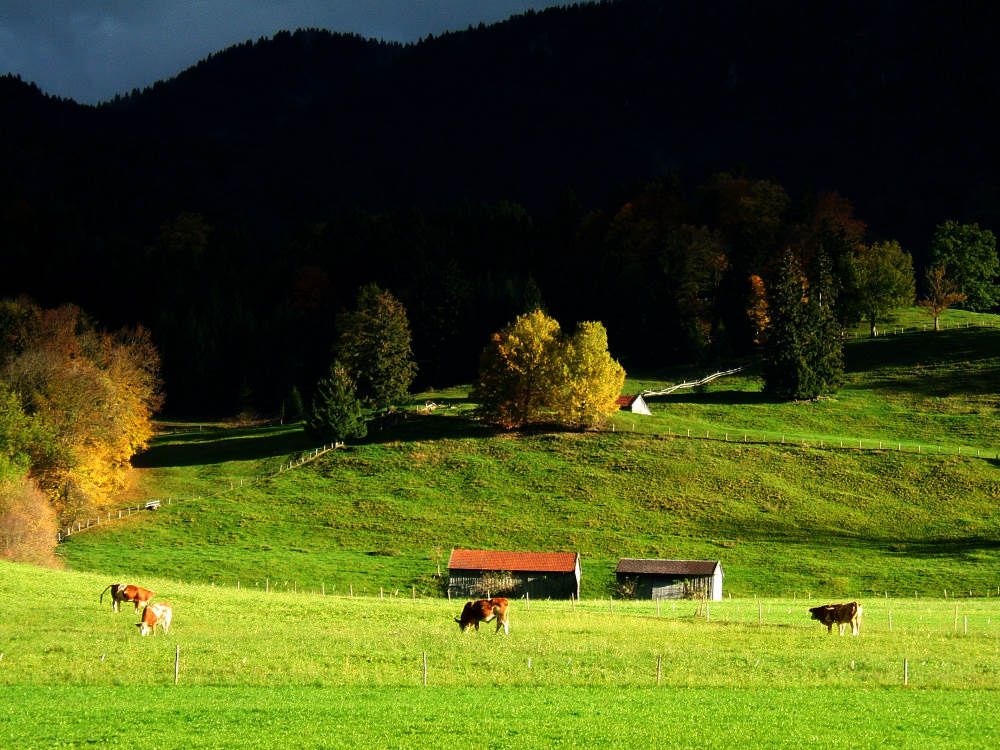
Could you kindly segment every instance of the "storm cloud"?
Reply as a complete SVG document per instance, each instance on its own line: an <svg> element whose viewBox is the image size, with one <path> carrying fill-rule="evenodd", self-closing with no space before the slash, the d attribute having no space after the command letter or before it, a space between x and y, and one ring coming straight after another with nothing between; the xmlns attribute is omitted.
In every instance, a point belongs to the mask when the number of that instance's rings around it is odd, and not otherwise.
<svg viewBox="0 0 1000 750"><path fill-rule="evenodd" d="M257 0L0 0L0 73L9 72L37 85L47 93L93 104L173 76L210 54L243 41L272 36L278 30L315 27L392 41L411 42L430 34L498 21L518 12L560 4L549 0Z"/></svg>

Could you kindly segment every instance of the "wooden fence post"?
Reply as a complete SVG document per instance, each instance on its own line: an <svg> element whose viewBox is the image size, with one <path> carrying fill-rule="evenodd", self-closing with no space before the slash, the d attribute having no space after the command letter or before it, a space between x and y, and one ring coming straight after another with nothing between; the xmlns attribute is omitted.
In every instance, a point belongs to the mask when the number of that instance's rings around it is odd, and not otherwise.
<svg viewBox="0 0 1000 750"><path fill-rule="evenodd" d="M268 593L269 593L269 578L266 578L265 581L265 592Z"/></svg>
<svg viewBox="0 0 1000 750"><path fill-rule="evenodd" d="M178 684L179 672L179 643L175 647L175 654L174 677L174 685Z"/></svg>
<svg viewBox="0 0 1000 750"><path fill-rule="evenodd" d="M891 610L889 610L888 613L888 618L889 632L892 632L893 628L892 623L892 617Z"/></svg>
<svg viewBox="0 0 1000 750"><path fill-rule="evenodd" d="M526 610L530 609L530 597L528 592L526 590L525 594Z"/></svg>
<svg viewBox="0 0 1000 750"><path fill-rule="evenodd" d="M656 683L658 685L660 684L661 672L662 654L658 654L657 660Z"/></svg>

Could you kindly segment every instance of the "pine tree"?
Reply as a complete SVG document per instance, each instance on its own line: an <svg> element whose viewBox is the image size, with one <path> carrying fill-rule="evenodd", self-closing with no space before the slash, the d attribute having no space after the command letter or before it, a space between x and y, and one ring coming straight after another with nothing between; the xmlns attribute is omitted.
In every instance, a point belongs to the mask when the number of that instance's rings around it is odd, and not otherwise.
<svg viewBox="0 0 1000 750"><path fill-rule="evenodd" d="M378 408L386 407L405 398L416 373L416 365L412 358L410 328L405 308L393 295L373 283L360 288L355 309L344 315L340 322L342 331L337 347L339 359L356 384L358 396L364 404Z"/></svg>
<svg viewBox="0 0 1000 750"><path fill-rule="evenodd" d="M304 404L300 392L294 384L290 389L288 394L282 402L281 409L283 422L291 423L296 422L302 419L304 415Z"/></svg>
<svg viewBox="0 0 1000 750"><path fill-rule="evenodd" d="M331 366L328 376L317 383L310 410L306 418L305 430L310 437L319 441L342 441L350 437L363 438L368 433L359 400L355 392L354 384L346 370L339 362L334 362Z"/></svg>
<svg viewBox="0 0 1000 750"><path fill-rule="evenodd" d="M828 260L822 255L815 272L816 282L811 286L795 256L789 251L782 258L771 296L771 325L768 335L765 362L765 391L777 397L791 400L810 399L833 392L840 386L843 372L843 343L834 312L835 290Z"/></svg>

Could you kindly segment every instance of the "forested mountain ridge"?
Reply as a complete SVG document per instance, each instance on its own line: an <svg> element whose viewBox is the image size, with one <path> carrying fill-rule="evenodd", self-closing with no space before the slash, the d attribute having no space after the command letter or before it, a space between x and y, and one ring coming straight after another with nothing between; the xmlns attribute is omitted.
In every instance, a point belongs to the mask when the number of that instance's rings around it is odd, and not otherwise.
<svg viewBox="0 0 1000 750"><path fill-rule="evenodd" d="M0 246L7 264L0 294L30 293L46 304L75 301L110 325L145 322L164 348L168 401L199 409L220 400L207 394L201 404L181 390L232 395L246 372L287 367L253 390L274 389L303 374L301 346L327 351L333 317L361 282L373 280L397 290L414 314L435 315L434 300L446 291L463 298L447 314L460 320L476 291L523 300L539 295L569 317L609 317L583 288L572 291L587 304L561 304L557 284L579 284L573 262L601 262L591 272L630 268L630 259L579 253L582 218L592 209L617 210L640 180L677 178L688 195L713 174L726 169L776 181L800 197L830 188L849 198L876 236L898 238L919 260L934 224L949 217L997 227L999 152L990 115L999 80L991 51L996 10L987 3L948 7L892 2L839 4L835 13L790 2L753 3L624 0L546 10L404 46L315 30L281 34L221 51L174 78L94 108L49 98L14 77L0 80L0 170ZM499 304L467 331L458 361L466 361L520 303ZM170 377L183 348L200 352L199 375L223 379L207 390ZM238 352L276 341L265 364ZM187 211L188 219L188 240L165 227ZM309 323L310 335L284 333L292 324ZM620 348L623 325L608 330ZM611 279L606 304L621 290ZM397 211L392 221L372 216Z"/></svg>

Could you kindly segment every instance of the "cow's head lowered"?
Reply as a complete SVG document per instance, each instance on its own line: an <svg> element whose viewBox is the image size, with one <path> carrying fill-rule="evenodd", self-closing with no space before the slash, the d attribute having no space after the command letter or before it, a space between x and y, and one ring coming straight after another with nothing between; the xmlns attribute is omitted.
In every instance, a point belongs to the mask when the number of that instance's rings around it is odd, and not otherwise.
<svg viewBox="0 0 1000 750"><path fill-rule="evenodd" d="M156 627L160 626L165 634L169 631L172 615L172 608L169 604L163 603L151 603L146 606L142 613L141 621L135 625L140 629L140 635L155 634Z"/></svg>
<svg viewBox="0 0 1000 750"><path fill-rule="evenodd" d="M111 584L102 591L99 600L102 604L104 593L110 590L112 601L113 611L119 612L119 604L125 602L133 602L137 613L140 607L148 604L155 594L154 592L135 585L116 583Z"/></svg>
<svg viewBox="0 0 1000 750"><path fill-rule="evenodd" d="M467 602L459 618L455 618L455 622L459 624L460 630L464 632L473 626L478 631L480 622L488 622L496 618L497 622L496 629L497 634L502 626L505 632L509 634L509 625L507 613L508 607L508 599L500 597L489 599Z"/></svg>

